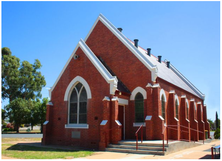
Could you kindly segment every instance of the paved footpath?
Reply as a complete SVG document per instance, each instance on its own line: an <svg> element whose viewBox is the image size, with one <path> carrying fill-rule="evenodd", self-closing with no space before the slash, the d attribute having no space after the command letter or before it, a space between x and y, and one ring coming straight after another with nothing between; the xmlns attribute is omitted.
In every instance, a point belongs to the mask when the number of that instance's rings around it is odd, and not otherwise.
<svg viewBox="0 0 222 161"><path fill-rule="evenodd" d="M211 159L211 147L214 146L220 145L220 140L213 140L212 142L201 145L196 147L190 148L180 151L163 156L153 155L132 154L126 153L107 152L95 152L95 154L94 155L83 158L81 159L201 159L199 158L207 159Z"/></svg>

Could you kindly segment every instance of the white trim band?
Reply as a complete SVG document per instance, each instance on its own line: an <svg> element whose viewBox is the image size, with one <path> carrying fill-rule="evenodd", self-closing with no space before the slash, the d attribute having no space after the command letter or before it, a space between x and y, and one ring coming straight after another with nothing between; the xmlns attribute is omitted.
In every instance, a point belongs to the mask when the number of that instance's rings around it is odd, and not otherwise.
<svg viewBox="0 0 222 161"><path fill-rule="evenodd" d="M69 128L80 129L88 129L89 127L89 125L87 124L65 124L65 128Z"/></svg>

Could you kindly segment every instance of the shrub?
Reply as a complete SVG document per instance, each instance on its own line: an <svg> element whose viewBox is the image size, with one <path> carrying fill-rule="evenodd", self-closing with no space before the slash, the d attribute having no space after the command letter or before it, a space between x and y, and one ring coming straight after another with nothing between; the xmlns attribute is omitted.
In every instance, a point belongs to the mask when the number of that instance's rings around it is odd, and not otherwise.
<svg viewBox="0 0 222 161"><path fill-rule="evenodd" d="M10 123L9 122L6 126L6 128L14 129L14 126Z"/></svg>
<svg viewBox="0 0 222 161"><path fill-rule="evenodd" d="M217 128L214 134L214 138L216 139L220 139L220 130L221 129Z"/></svg>
<svg viewBox="0 0 222 161"><path fill-rule="evenodd" d="M13 129L11 128L3 128L3 131L13 131Z"/></svg>

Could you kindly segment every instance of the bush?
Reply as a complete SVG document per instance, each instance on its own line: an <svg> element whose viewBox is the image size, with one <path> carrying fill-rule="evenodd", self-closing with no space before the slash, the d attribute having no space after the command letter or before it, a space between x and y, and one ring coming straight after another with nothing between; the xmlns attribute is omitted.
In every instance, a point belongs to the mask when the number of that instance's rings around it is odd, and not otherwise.
<svg viewBox="0 0 222 161"><path fill-rule="evenodd" d="M217 128L214 134L214 138L216 139L220 139L220 130L221 129Z"/></svg>
<svg viewBox="0 0 222 161"><path fill-rule="evenodd" d="M3 128L3 131L13 131L13 129L11 128Z"/></svg>
<svg viewBox="0 0 222 161"><path fill-rule="evenodd" d="M10 123L9 122L6 126L6 128L14 129L14 126Z"/></svg>

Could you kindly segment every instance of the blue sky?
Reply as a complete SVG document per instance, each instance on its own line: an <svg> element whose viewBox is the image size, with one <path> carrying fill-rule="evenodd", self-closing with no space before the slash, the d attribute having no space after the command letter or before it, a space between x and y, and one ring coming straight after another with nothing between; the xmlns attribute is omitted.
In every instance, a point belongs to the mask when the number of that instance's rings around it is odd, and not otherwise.
<svg viewBox="0 0 222 161"><path fill-rule="evenodd" d="M48 88L52 87L59 74L81 38L85 38L100 13L102 13L114 26L123 28L123 34L127 37L132 40L136 38L139 39L139 45L146 49L148 47L152 48L151 53L156 56L161 54L163 59L167 59L203 93L206 95L205 100L208 110L208 118L214 120L216 111L220 112L220 2L191 2L193 1L185 2L154 2L150 1L144 2L69 2L15 2L11 1L7 2L2 1L2 47L9 47L14 55L20 58L21 61L26 60L33 63L35 59L39 59L42 64L41 72L45 77L47 83L46 87L42 90L43 97L48 97ZM8 102L3 101L3 106Z"/></svg>

